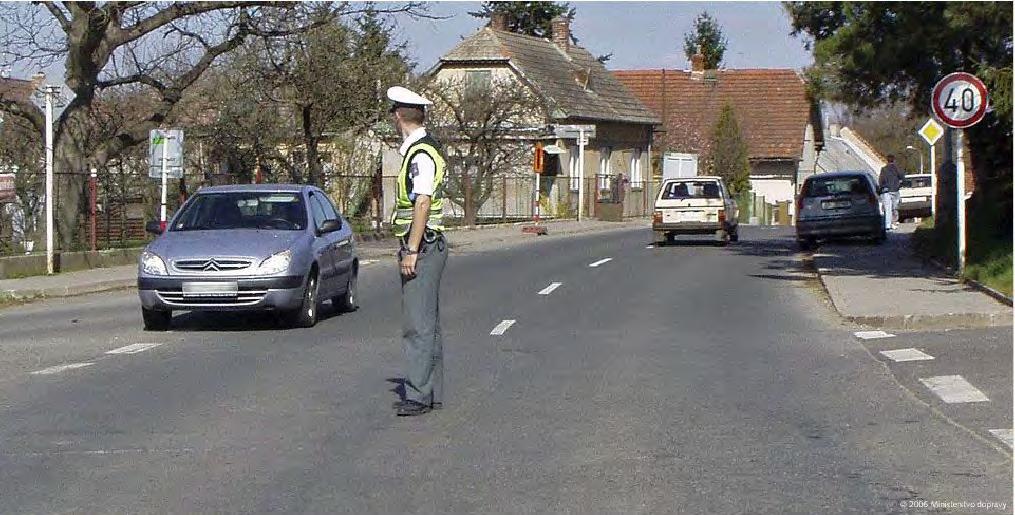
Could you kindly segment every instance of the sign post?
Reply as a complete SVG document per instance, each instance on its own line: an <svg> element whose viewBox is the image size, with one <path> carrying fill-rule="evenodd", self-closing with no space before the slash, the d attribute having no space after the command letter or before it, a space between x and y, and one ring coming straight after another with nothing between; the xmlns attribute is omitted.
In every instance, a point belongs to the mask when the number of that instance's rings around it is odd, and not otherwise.
<svg viewBox="0 0 1015 515"><path fill-rule="evenodd" d="M577 139L577 143L579 148L578 157L578 198L577 221L581 221L584 202L584 151L589 139L596 137L596 125L556 125L552 127L555 137L562 139Z"/></svg>
<svg viewBox="0 0 1015 515"><path fill-rule="evenodd" d="M929 144L930 152L931 188L932 188L931 203L932 216L936 216L937 182L936 151L935 144L944 135L944 128L930 117L917 133Z"/></svg>
<svg viewBox="0 0 1015 515"><path fill-rule="evenodd" d="M167 179L172 178L183 178L183 131L177 129L171 130L153 129L150 133L149 164L149 177L161 179L161 189L160 224L162 230L166 230L167 220Z"/></svg>
<svg viewBox="0 0 1015 515"><path fill-rule="evenodd" d="M946 76L934 86L932 97L932 108L934 113L944 124L958 130L955 148L956 177L957 259L959 273L964 272L966 256L966 229L964 144L963 129L970 127L981 121L986 113L988 98L986 86L981 80L971 74L963 72L955 72Z"/></svg>

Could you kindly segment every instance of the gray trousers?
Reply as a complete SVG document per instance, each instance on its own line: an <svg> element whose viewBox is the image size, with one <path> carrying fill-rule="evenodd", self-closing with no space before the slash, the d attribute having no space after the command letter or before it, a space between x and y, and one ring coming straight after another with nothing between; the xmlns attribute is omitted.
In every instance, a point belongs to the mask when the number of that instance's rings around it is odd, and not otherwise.
<svg viewBox="0 0 1015 515"><path fill-rule="evenodd" d="M443 402L443 340L440 327L439 300L440 283L448 255L447 242L442 237L433 243L423 243L416 265L416 275L411 278L402 277L403 346L407 362L405 391L406 399L426 404L433 402Z"/></svg>

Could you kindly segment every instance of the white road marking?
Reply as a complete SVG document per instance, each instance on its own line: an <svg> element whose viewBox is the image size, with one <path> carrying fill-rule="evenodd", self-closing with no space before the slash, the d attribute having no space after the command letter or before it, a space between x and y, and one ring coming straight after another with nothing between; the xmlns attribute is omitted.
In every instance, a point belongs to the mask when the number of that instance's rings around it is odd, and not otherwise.
<svg viewBox="0 0 1015 515"><path fill-rule="evenodd" d="M888 338L894 337L896 335L880 330L875 331L865 331L855 332L854 335L858 338L865 340L877 339Z"/></svg>
<svg viewBox="0 0 1015 515"><path fill-rule="evenodd" d="M606 263L612 260L612 258L605 258L598 261L589 264L588 266L594 268Z"/></svg>
<svg viewBox="0 0 1015 515"><path fill-rule="evenodd" d="M648 249L652 249L656 247L653 245L648 245L644 248Z"/></svg>
<svg viewBox="0 0 1015 515"><path fill-rule="evenodd" d="M30 373L33 375L49 375L58 373L63 371L81 368L93 365L93 362L83 362L79 363L73 363L50 367L36 371Z"/></svg>
<svg viewBox="0 0 1015 515"><path fill-rule="evenodd" d="M161 344L153 343L138 343L115 349L106 352L106 354L136 354L158 346Z"/></svg>
<svg viewBox="0 0 1015 515"><path fill-rule="evenodd" d="M935 358L914 348L908 348L904 349L900 349L883 351L879 353L896 362L902 362L926 360L932 360Z"/></svg>
<svg viewBox="0 0 1015 515"><path fill-rule="evenodd" d="M984 393L973 386L960 375L952 375L948 376L937 376L926 378L922 378L919 380L945 403L989 402L989 398Z"/></svg>
<svg viewBox="0 0 1015 515"><path fill-rule="evenodd" d="M503 335L511 326L515 324L516 320L510 319L512 320L504 320L500 323L491 331L490 335Z"/></svg>
<svg viewBox="0 0 1015 515"><path fill-rule="evenodd" d="M540 295L548 295L563 284L559 282L554 282L542 290L537 293Z"/></svg>
<svg viewBox="0 0 1015 515"><path fill-rule="evenodd" d="M1013 429L1009 428L1010 429L993 429L988 431L999 439L1003 441L1009 448L1013 448Z"/></svg>

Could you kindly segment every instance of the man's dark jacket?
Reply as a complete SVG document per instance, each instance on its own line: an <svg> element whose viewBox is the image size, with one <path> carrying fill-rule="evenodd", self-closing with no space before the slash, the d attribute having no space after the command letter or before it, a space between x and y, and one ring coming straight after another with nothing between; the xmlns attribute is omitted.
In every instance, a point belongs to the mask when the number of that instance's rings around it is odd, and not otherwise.
<svg viewBox="0 0 1015 515"><path fill-rule="evenodd" d="M891 192L898 192L900 188L900 184L905 175L897 166L893 161L881 169L879 179L879 189L882 190L886 189Z"/></svg>

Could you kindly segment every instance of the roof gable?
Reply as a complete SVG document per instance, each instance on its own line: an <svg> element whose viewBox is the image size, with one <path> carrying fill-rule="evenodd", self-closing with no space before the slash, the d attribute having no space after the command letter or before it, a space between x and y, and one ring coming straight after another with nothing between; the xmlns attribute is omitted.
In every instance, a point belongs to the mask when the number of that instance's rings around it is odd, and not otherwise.
<svg viewBox="0 0 1015 515"><path fill-rule="evenodd" d="M660 139L668 150L703 154L707 151L719 112L726 101L730 102L747 141L750 159L799 159L802 154L805 131L811 116L811 105L803 79L792 69L752 69L715 71L715 80L709 80L685 70L618 70L611 73L650 109L661 117L665 132Z"/></svg>
<svg viewBox="0 0 1015 515"><path fill-rule="evenodd" d="M547 39L506 32L485 27L464 40L441 59L439 65L459 63L506 62L550 104L552 117L558 119L581 119L611 121L645 124L658 124L658 118L615 78L606 69L595 57L583 48L571 45L566 51Z"/></svg>

